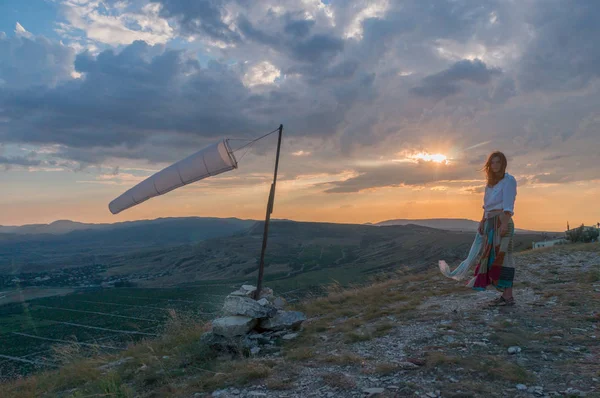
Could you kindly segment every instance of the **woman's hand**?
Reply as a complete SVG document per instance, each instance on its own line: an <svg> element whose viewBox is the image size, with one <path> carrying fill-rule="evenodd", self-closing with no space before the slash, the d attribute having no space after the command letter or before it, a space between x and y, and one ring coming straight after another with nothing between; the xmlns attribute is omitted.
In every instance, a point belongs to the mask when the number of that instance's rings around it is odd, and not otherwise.
<svg viewBox="0 0 600 398"><path fill-rule="evenodd" d="M479 234L482 235L483 235L484 231L485 224L485 220L481 220L479 224L478 231Z"/></svg>
<svg viewBox="0 0 600 398"><path fill-rule="evenodd" d="M506 236L508 232L509 222L509 221L511 217L511 213L505 211L500 217L500 236L502 237Z"/></svg>

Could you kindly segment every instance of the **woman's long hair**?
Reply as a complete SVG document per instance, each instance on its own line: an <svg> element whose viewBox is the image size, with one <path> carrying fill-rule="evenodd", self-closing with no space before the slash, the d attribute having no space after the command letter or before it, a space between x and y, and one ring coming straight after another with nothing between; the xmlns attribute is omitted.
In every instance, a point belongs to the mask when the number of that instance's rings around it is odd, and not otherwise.
<svg viewBox="0 0 600 398"><path fill-rule="evenodd" d="M488 186L495 186L498 182L504 178L506 170L507 164L507 158L501 151L497 151L490 154L483 168L486 174ZM501 162L501 170L498 176L492 171L491 166L492 159L496 157L500 158Z"/></svg>

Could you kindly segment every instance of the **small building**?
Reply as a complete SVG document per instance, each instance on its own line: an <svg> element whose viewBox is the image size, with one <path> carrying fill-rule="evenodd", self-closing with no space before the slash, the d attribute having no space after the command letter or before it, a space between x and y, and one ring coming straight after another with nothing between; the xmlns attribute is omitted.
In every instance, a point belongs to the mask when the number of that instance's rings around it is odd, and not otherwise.
<svg viewBox="0 0 600 398"><path fill-rule="evenodd" d="M533 242L532 247L534 249L535 249L554 246L559 245L567 244L568 240L565 238L560 238L556 239L537 242Z"/></svg>

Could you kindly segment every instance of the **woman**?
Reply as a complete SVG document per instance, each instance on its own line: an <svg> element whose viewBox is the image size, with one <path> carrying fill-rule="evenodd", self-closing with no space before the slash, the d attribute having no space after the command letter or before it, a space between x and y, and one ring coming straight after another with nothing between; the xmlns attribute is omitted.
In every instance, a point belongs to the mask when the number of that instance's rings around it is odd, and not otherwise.
<svg viewBox="0 0 600 398"><path fill-rule="evenodd" d="M503 294L488 304L492 306L511 306L515 304L512 290L514 278L513 244L514 224L512 219L517 191L517 183L514 177L506 172L507 160L503 152L494 152L488 158L484 166L487 182L485 190L483 209L483 216L479 224L478 233L469 253L469 257L455 270L451 272L448 266L444 261L440 261L439 267L444 275L456 279L461 279L466 275L472 264L477 263L474 275L466 285L477 290L485 290L490 284Z"/></svg>

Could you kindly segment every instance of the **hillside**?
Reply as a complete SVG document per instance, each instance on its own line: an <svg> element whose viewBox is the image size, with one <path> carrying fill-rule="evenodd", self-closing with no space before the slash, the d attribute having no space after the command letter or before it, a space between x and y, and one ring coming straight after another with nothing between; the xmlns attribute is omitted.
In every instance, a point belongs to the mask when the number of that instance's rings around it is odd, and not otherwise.
<svg viewBox="0 0 600 398"><path fill-rule="evenodd" d="M155 221L152 225L144 224L111 230L97 230L75 231L61 235L0 235L0 289L18 276L21 286L73 287L73 277L84 275L75 286L88 286L124 279L149 287L162 287L207 280L254 278L262 245L263 222L219 219L166 219ZM413 267L435 262L441 257L450 261L458 260L469 248L473 238L473 232L449 232L415 225L382 227L376 228L364 225L293 222L295 221L276 221L271 225L266 262L268 275L273 278L283 278L310 272L324 272L333 268L349 267L358 272L371 272L397 266ZM540 239L542 235L530 234L518 234L515 239L516 251L531 247L531 242ZM44 279L43 283L31 281L36 278Z"/></svg>
<svg viewBox="0 0 600 398"><path fill-rule="evenodd" d="M408 225L416 225L439 229L453 231L476 231L480 222L474 220L464 219L441 218L439 219L396 219L383 221L370 225L379 226ZM534 231L516 228L515 233L534 233L547 232L551 234L564 235L564 234L560 232L538 231Z"/></svg>
<svg viewBox="0 0 600 398"><path fill-rule="evenodd" d="M200 241L229 235L246 230L256 222L251 220L187 217L189 218L168 218L111 224L92 224L92 229L73 230L65 233L20 233L0 234L0 273L38 272L73 267L79 267L102 263L106 259L116 258L115 253L128 253L151 248L167 248L184 244L194 244Z"/></svg>
<svg viewBox="0 0 600 398"><path fill-rule="evenodd" d="M488 309L483 305L496 294L491 291L477 293L441 276L435 266L421 273L398 272L381 275L365 286L344 288L334 284L325 296L306 299L294 306L309 316L296 340L279 342L275 349L249 356L215 356L199 339L208 326L180 319L176 315L161 337L133 345L125 352L78 360L76 350L57 350L66 361L63 368L1 385L0 396L7 397L117 396L122 397L341 397L367 396L390 397L420 396L431 397L551 397L600 396L598 365L600 351L598 331L600 300L600 245L587 244L517 254L519 284L515 287L516 307Z"/></svg>
<svg viewBox="0 0 600 398"><path fill-rule="evenodd" d="M67 234L76 231L96 231L100 230L105 231L124 230L131 229L129 231L147 229L145 228L153 229L167 225L169 228L178 227L183 229L194 228L204 229L215 224L241 225L246 226L252 224L254 220L243 220L235 218L192 217L173 217L171 218L162 218L151 220L143 220L112 223L104 223L98 224L77 222L68 220L58 220L49 224L32 224L20 226L0 226L0 234L31 235L58 235Z"/></svg>

